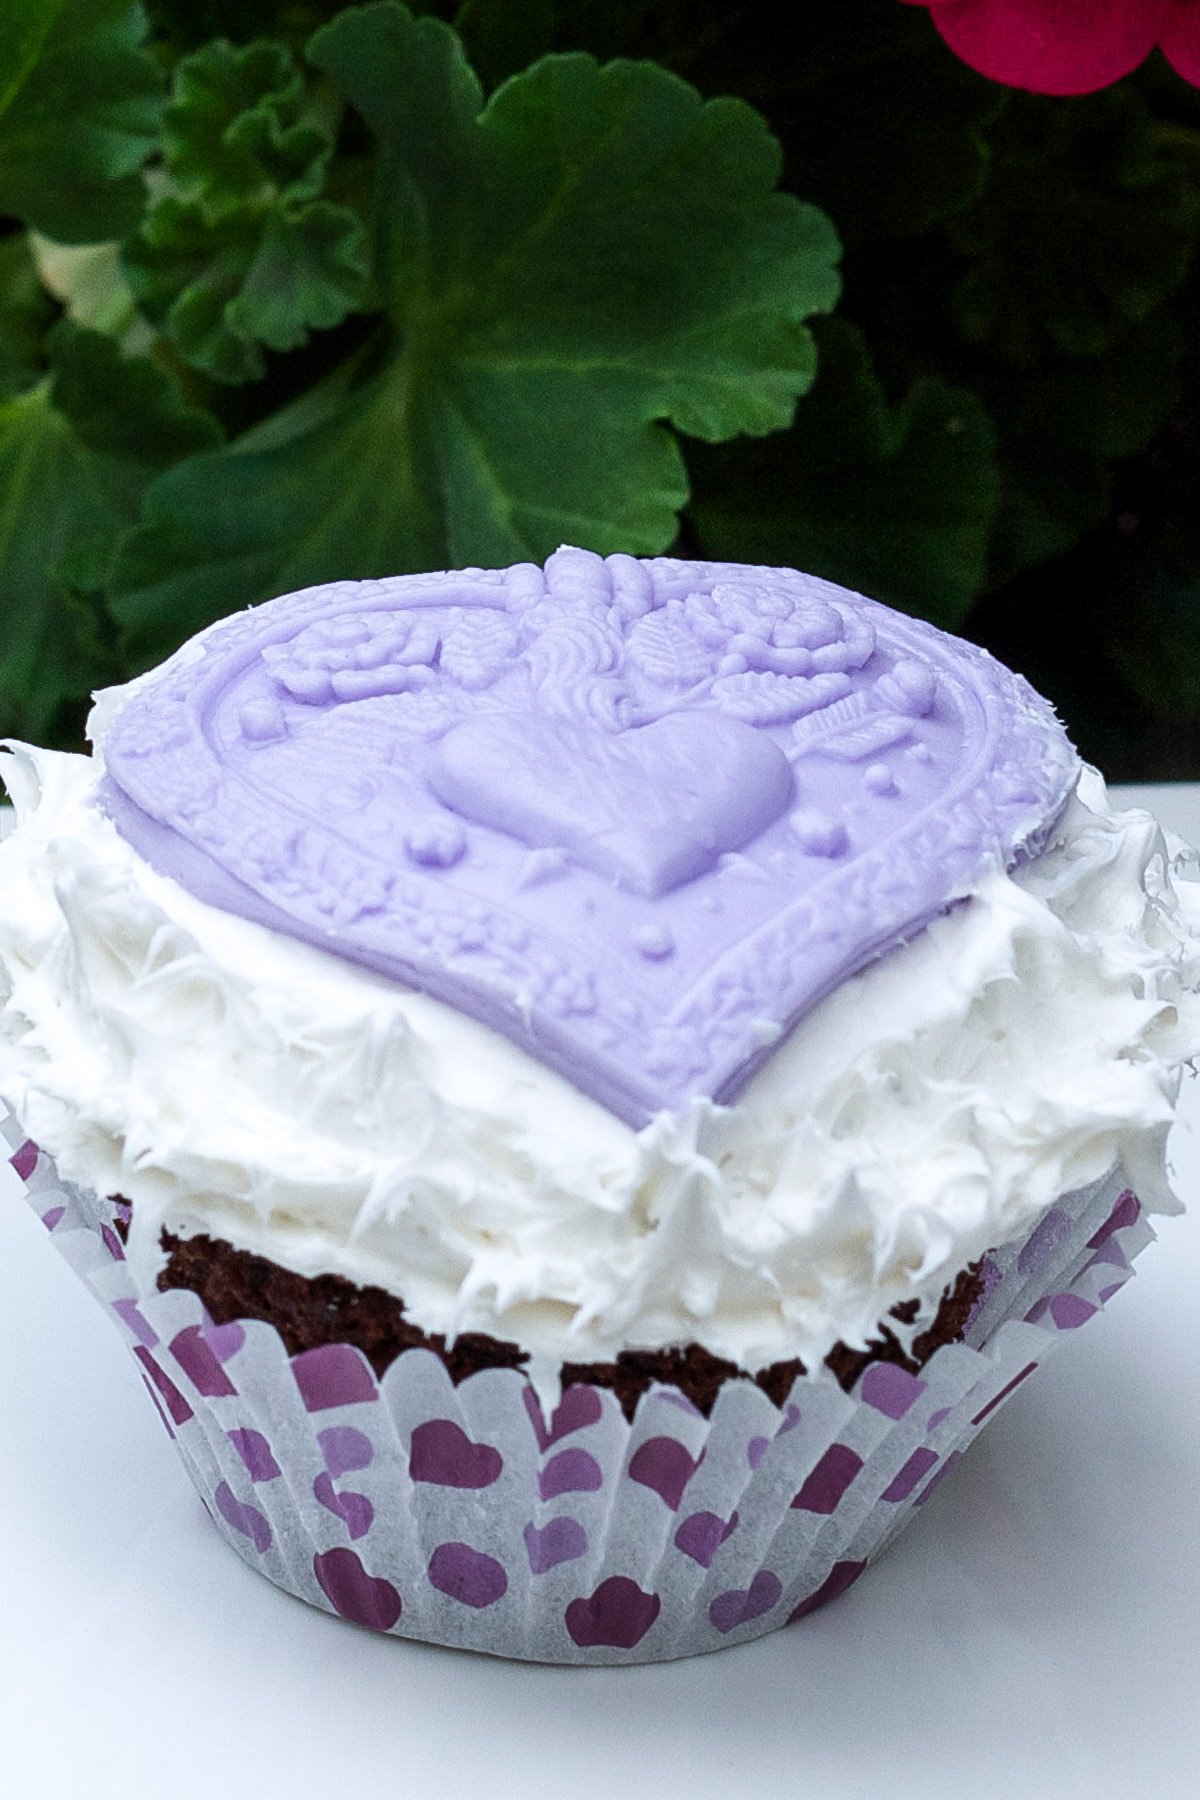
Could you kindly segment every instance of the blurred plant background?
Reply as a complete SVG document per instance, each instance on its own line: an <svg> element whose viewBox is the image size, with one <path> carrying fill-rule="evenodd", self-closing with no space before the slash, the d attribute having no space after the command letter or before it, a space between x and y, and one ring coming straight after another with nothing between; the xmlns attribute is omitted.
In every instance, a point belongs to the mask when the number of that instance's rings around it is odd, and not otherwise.
<svg viewBox="0 0 1200 1800"><path fill-rule="evenodd" d="M0 45L0 732L80 748L88 691L151 665L199 627L243 605L316 580L542 557L564 539L597 549L798 564L981 641L1055 700L1083 751L1119 778L1200 777L1200 97L1157 53L1119 84L1080 98L1052 98L998 87L955 60L923 7L887 0L524 0L349 8L320 0L3 0Z"/></svg>

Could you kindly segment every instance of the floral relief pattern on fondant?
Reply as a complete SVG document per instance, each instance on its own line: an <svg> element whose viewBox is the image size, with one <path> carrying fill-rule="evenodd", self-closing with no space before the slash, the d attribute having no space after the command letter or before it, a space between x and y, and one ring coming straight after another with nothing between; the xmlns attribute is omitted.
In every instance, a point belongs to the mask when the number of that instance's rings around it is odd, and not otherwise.
<svg viewBox="0 0 1200 1800"><path fill-rule="evenodd" d="M498 1028L633 1124L698 1094L731 1099L778 1035L837 982L963 896L988 864L1010 865L1042 845L1076 778L1078 762L1049 705L982 651L830 584L792 571L562 551L545 564L328 585L285 597L220 624L126 700L105 742L109 815L137 849L200 896L419 987Z"/></svg>

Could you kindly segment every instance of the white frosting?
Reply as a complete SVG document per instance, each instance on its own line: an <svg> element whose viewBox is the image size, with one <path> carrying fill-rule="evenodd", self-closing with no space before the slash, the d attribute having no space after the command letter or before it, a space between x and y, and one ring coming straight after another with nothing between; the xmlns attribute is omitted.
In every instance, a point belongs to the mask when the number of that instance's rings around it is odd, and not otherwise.
<svg viewBox="0 0 1200 1800"><path fill-rule="evenodd" d="M1173 1210L1162 1161L1181 1063L1200 1048L1200 889L1171 880L1170 856L1149 814L1111 814L1099 778L1089 771L1049 850L1014 876L989 872L973 898L830 994L783 1042L733 1107L702 1101L635 1132L494 1032L442 1004L291 939L206 906L146 866L94 807L99 760L16 748L4 760L20 823L0 849L0 1090L70 1180L133 1200L130 1263L147 1287L161 1268L160 1232L208 1232L307 1275L331 1271L402 1295L413 1320L431 1331L486 1331L529 1348L539 1370L693 1338L750 1369L797 1354L811 1366L838 1340L861 1345L895 1302L917 1295L926 1319L949 1280L982 1252L1021 1233L1058 1194L1098 1178L1121 1156L1150 1207Z"/></svg>

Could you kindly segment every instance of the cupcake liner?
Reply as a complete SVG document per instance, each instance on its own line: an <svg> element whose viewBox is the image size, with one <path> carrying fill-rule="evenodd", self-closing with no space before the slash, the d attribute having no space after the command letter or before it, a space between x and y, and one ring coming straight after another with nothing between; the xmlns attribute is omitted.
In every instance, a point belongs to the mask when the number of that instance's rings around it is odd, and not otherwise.
<svg viewBox="0 0 1200 1800"><path fill-rule="evenodd" d="M799 1379L781 1408L749 1380L726 1382L708 1420L675 1388L653 1387L628 1423L612 1393L583 1384L568 1388L548 1421L525 1375L511 1369L483 1370L455 1387L440 1359L426 1349L405 1352L379 1380L357 1348L334 1344L290 1358L274 1328L258 1321L215 1326L194 1293L135 1291L116 1229L120 1205L66 1184L11 1117L0 1126L14 1167L62 1253L113 1315L214 1524L250 1566L306 1601L376 1630L505 1656L558 1663L612 1664L673 1659L748 1640L802 1618L849 1587L933 1492L976 1433L1061 1341L1105 1305L1153 1235L1119 1165L1098 1183L1058 1200L1023 1241L993 1252L964 1342L942 1346L916 1376L892 1364L869 1364L849 1396L826 1370Z"/></svg>

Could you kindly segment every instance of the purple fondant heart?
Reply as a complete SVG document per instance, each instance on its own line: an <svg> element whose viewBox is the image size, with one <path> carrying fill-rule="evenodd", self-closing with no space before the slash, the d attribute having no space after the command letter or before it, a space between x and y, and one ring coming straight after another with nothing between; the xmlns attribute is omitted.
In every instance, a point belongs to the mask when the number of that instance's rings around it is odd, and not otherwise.
<svg viewBox="0 0 1200 1800"><path fill-rule="evenodd" d="M632 1456L628 1470L630 1479L649 1488L660 1496L671 1510L677 1510L687 1485L703 1457L694 1458L684 1445L673 1438L660 1436L646 1440Z"/></svg>
<svg viewBox="0 0 1200 1800"><path fill-rule="evenodd" d="M764 1024L786 1030L822 995L889 946L906 940L998 862L1011 866L1044 843L1076 779L1079 765L1050 707L982 651L812 576L744 565L609 557L564 547L545 564L312 588L231 617L125 700L106 738L103 806L136 851L202 899L310 941L445 1000L505 1033L635 1127L700 1095L733 1099L764 1057ZM587 932L563 932L563 919L587 916Z"/></svg>
<svg viewBox="0 0 1200 1800"><path fill-rule="evenodd" d="M541 1574L562 1563L577 1559L587 1553L589 1542L585 1528L573 1518L562 1516L550 1520L540 1528L529 1522L523 1532L531 1573Z"/></svg>
<svg viewBox="0 0 1200 1800"><path fill-rule="evenodd" d="M427 774L431 790L451 811L537 849L556 848L600 877L652 898L665 894L712 868L721 854L741 848L774 821L792 798L795 778L783 750L748 724L713 713L679 713L617 735L555 719L501 713L467 718L436 744Z"/></svg>
<svg viewBox="0 0 1200 1800"><path fill-rule="evenodd" d="M720 1546L733 1534L739 1523L739 1514L735 1510L727 1521L712 1512L701 1511L690 1515L681 1522L674 1536L675 1545L704 1568L710 1567Z"/></svg>
<svg viewBox="0 0 1200 1800"><path fill-rule="evenodd" d="M709 1618L715 1629L724 1635L766 1614L777 1604L782 1594L782 1583L773 1572L762 1570L755 1575L748 1589L730 1591L715 1597L709 1608Z"/></svg>
<svg viewBox="0 0 1200 1800"><path fill-rule="evenodd" d="M380 1631L390 1631L402 1614L401 1596L388 1580L369 1574L356 1552L343 1548L336 1548L314 1557L313 1566L315 1577L334 1610L346 1620Z"/></svg>
<svg viewBox="0 0 1200 1800"><path fill-rule="evenodd" d="M488 1445L474 1442L453 1421L433 1420L416 1427L412 1434L410 1454L410 1474L413 1481L464 1489L477 1489L489 1486L498 1480L503 1468L503 1460L499 1451Z"/></svg>
<svg viewBox="0 0 1200 1800"><path fill-rule="evenodd" d="M602 1404L599 1393L589 1386L577 1384L566 1389L553 1413L549 1426L545 1424L539 1400L535 1391L531 1386L524 1390L523 1400L541 1451L545 1451L565 1437L598 1422L602 1416Z"/></svg>
<svg viewBox="0 0 1200 1800"><path fill-rule="evenodd" d="M366 1535L374 1520L374 1507L367 1496L352 1491L337 1492L328 1473L322 1472L313 1482L313 1495L324 1508L344 1522L351 1540L357 1540Z"/></svg>
<svg viewBox="0 0 1200 1800"><path fill-rule="evenodd" d="M503 1565L494 1558L463 1543L453 1542L440 1545L434 1550L428 1565L428 1577L433 1588L474 1609L483 1609L497 1603L507 1591L508 1581Z"/></svg>
<svg viewBox="0 0 1200 1800"><path fill-rule="evenodd" d="M221 1481L215 1491L214 1502L222 1517L236 1531L249 1539L260 1554L264 1554L271 1546L272 1534L268 1521L258 1509L247 1503L240 1502L226 1482Z"/></svg>
<svg viewBox="0 0 1200 1800"><path fill-rule="evenodd" d="M564 1612L568 1632L575 1644L586 1648L603 1646L630 1649L642 1641L661 1612L661 1600L657 1593L644 1591L627 1577L616 1576L605 1579L592 1594L571 1601Z"/></svg>

